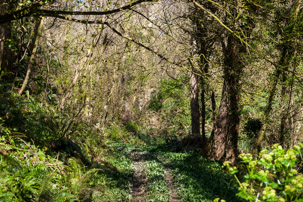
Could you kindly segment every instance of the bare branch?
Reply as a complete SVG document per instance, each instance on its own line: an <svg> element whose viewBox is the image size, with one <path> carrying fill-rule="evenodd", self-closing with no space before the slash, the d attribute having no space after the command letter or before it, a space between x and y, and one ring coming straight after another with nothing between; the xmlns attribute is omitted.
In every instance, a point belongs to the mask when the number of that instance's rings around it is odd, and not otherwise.
<svg viewBox="0 0 303 202"><path fill-rule="evenodd" d="M58 15L72 15L93 16L101 16L108 15L120 12L131 8L141 3L146 2L153 2L157 0L137 0L139 1L132 2L125 6L116 9L105 11L71 11L53 10L39 9L42 5L38 3L39 4L34 4L30 7L27 7L20 10L9 13L6 14L0 17L0 24L6 23L15 20L21 19L25 17L33 16L38 17L36 16L54 17L58 17Z"/></svg>

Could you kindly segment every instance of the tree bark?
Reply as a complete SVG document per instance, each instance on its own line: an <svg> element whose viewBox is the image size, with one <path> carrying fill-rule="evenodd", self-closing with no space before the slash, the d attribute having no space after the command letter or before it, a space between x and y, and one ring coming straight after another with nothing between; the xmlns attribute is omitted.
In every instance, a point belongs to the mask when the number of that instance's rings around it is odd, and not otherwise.
<svg viewBox="0 0 303 202"><path fill-rule="evenodd" d="M275 71L274 76L274 81L273 81L270 93L268 100L267 105L264 112L263 125L255 142L254 149L255 154L261 147L261 143L265 135L266 130L269 120L269 116L272 109L272 105L274 97L276 93L278 82L282 74L281 103L285 102L286 88L286 76L288 69L287 69L292 57L294 56L295 52L294 48L295 44L292 40L285 40L285 42L282 42L279 46L280 55L280 59ZM287 33L285 27L277 27L276 30L284 30L280 33L280 37L289 37L287 36L282 36L288 33L292 33L295 28L294 26L298 16L299 9L301 4L301 0L294 2L293 6L296 10L291 17L285 18L280 21L283 23L276 23L280 26L288 23L285 22L289 22L293 21L292 27L287 27ZM279 135L279 142L283 145L284 139L285 122L288 116L287 112L283 112L283 108L282 106L281 115Z"/></svg>
<svg viewBox="0 0 303 202"><path fill-rule="evenodd" d="M246 53L246 49L235 36L231 35L228 38L226 46L222 41L223 50L224 54L224 80L221 101L218 114L216 120L214 134L214 140L212 149L211 154L211 159L216 160L220 160L229 161L233 164L237 163L236 162L238 137L239 124L240 120L239 105L239 95L240 85L239 83L241 74L245 64L241 60L241 54Z"/></svg>
<svg viewBox="0 0 303 202"><path fill-rule="evenodd" d="M198 29L198 32L200 36L200 38L198 38L199 54L199 66L201 73L200 79L201 93L201 129L203 141L203 143L206 143L206 133L205 129L206 121L206 98L205 98L207 90L208 71L209 65L207 59L207 58L210 54L209 50L211 45L206 42L207 39L205 35L206 35L206 31L201 28L201 25Z"/></svg>
<svg viewBox="0 0 303 202"><path fill-rule="evenodd" d="M113 14L118 13L125 10L128 10L135 6L145 2L153 2L153 0L139 0L135 1L132 1L127 5L112 10L98 11L74 11L56 10L52 10L40 9L40 7L44 4L40 2L31 4L29 7L25 7L18 10L13 10L9 13L5 13L0 19L0 24L8 23L11 21L21 19L25 17L35 16L36 17L61 17L66 15L81 16L104 16ZM65 18L68 20L68 17Z"/></svg>
<svg viewBox="0 0 303 202"><path fill-rule="evenodd" d="M10 22L8 22L6 23L0 24L0 70L4 72L6 74L5 79L7 80L12 72L13 66L13 53L9 47L9 43L10 43L9 39L11 38L11 26ZM4 4L0 5L0 16L1 16L5 15L8 10L9 10L8 3L2 3Z"/></svg>
<svg viewBox="0 0 303 202"><path fill-rule="evenodd" d="M212 116L213 128L211 132L211 135L208 141L208 145L211 149L213 147L214 139L214 134L216 119L216 104L215 93L216 92L212 91L211 96L211 100Z"/></svg>
<svg viewBox="0 0 303 202"><path fill-rule="evenodd" d="M288 61L286 65L282 74L282 80L281 101L281 113L280 128L279 135L280 133L279 142L286 150L291 144L290 140L291 140L290 134L291 124L291 118L290 112L293 94L293 90L295 77L296 67L298 65L294 60L293 62L289 61ZM291 74L287 71L289 71L289 67L292 63L293 67L292 68ZM296 53L295 52L291 53L294 54L290 56L291 58L296 57ZM289 120L288 122L286 121Z"/></svg>
<svg viewBox="0 0 303 202"><path fill-rule="evenodd" d="M32 47L31 54L27 69L26 75L21 88L18 93L20 95L23 93L28 83L29 79L32 69L33 65L37 50L39 41L39 39L41 35L43 24L43 19L41 19L39 18L35 25L33 41Z"/></svg>
<svg viewBox="0 0 303 202"><path fill-rule="evenodd" d="M278 67L275 71L274 76L274 80L270 89L268 100L265 108L264 113L263 123L260 131L254 145L253 152L255 154L257 154L261 149L261 143L265 135L265 133L269 120L270 117L269 116L272 109L273 100L276 93L277 83L278 85L278 80L280 76L281 72L279 68Z"/></svg>
<svg viewBox="0 0 303 202"><path fill-rule="evenodd" d="M206 122L206 95L207 89L208 69L209 65L208 62L209 56L211 53L211 48L213 44L213 39L210 39L207 32L206 24L201 23L201 20L205 18L205 12L200 10L195 4L194 10L191 18L194 26L193 35L193 41L194 53L197 57L198 61L197 60L196 65L199 70L195 72L199 73L198 78L196 78L196 82L199 82L201 91L200 92L201 97L200 100L201 104L201 108L199 112L201 119L201 123L200 118L195 121L199 121L201 128L199 126L199 134L201 129L202 135L202 141L203 147L206 151L206 143L207 143L205 126ZM199 102L196 107L197 111L199 107ZM198 97L199 93L195 96L199 99ZM198 116L198 114L195 115Z"/></svg>
<svg viewBox="0 0 303 202"><path fill-rule="evenodd" d="M205 97L206 93L206 88L205 79L203 78L201 78L201 83L200 81L201 85L201 132L202 132L201 134L204 141L206 140L206 133L205 129L206 119L206 101Z"/></svg>
<svg viewBox="0 0 303 202"><path fill-rule="evenodd" d="M191 74L190 82L191 92L191 98L190 103L191 109L192 131L192 135L200 135L200 118L199 99L199 95L198 80L198 76L193 67Z"/></svg>
<svg viewBox="0 0 303 202"><path fill-rule="evenodd" d="M281 103L281 115L279 137L279 143L286 149L290 144L290 142L286 141L286 137L289 133L290 126L287 122L290 116L289 114L292 97L293 86L295 73L295 70L297 63L291 60L295 60L297 53L296 47L298 47L297 40L294 41L290 40L291 42L287 41L287 42L282 44L283 49L284 47L285 54L283 62L282 71L282 76ZM295 28L295 24L297 21L298 15L301 8L301 0L298 0L293 3L292 7L295 8L292 18L291 17L290 22L293 21L292 26L290 30L291 32L289 33L292 33ZM289 67L292 63L293 65L292 75L289 74ZM287 21L290 19L286 19ZM287 37L289 36L284 36Z"/></svg>

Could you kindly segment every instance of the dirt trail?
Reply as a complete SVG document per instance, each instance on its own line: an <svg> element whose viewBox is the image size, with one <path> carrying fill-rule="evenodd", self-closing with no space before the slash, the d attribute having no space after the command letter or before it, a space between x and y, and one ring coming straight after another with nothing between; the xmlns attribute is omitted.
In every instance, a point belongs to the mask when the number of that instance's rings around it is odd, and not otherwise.
<svg viewBox="0 0 303 202"><path fill-rule="evenodd" d="M131 158L134 162L135 170L132 189L132 202L141 202L146 200L147 192L146 188L147 186L148 180L146 176L145 160L147 156L160 162L163 166L165 174L165 179L169 188L170 202L179 202L180 198L175 190L174 186L173 185L173 179L170 173L168 168L165 165L162 160L161 160L153 154L149 153L145 151L139 151L133 150L131 154Z"/></svg>
<svg viewBox="0 0 303 202"><path fill-rule="evenodd" d="M174 187L173 184L173 180L171 175L167 168L165 168L165 172L166 178L165 178L167 183L169 187L170 193L170 202L179 202L180 200L180 198L176 192Z"/></svg>
<svg viewBox="0 0 303 202"><path fill-rule="evenodd" d="M180 198L177 193L174 186L173 182L173 178L170 173L168 168L167 165L165 165L163 158L159 157L161 158L158 158L159 160L162 164L163 165L166 177L165 179L168 185L170 192L170 202L179 202L180 200Z"/></svg>
<svg viewBox="0 0 303 202"><path fill-rule="evenodd" d="M143 156L147 154L144 152L135 152L133 153L132 154L132 158L135 163L134 164L135 168L135 172L133 182L132 193L131 191L132 197L132 202L137 202L144 201L146 193L146 189L147 181L145 174L144 176L145 166L143 160Z"/></svg>

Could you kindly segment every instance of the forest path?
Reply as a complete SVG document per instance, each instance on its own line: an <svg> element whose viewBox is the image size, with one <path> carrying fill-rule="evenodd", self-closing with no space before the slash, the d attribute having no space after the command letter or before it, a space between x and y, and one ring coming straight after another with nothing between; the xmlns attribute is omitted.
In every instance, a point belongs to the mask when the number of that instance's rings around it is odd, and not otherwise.
<svg viewBox="0 0 303 202"><path fill-rule="evenodd" d="M133 161L134 165L134 174L131 194L132 196L132 202L149 201L153 201L154 198L157 201L161 201L178 202L180 201L177 193L174 187L173 177L168 169L165 165L158 157L155 153L145 150L141 150L140 148L136 148L131 151L130 156ZM157 186L161 184L162 188L160 188Z"/></svg>
<svg viewBox="0 0 303 202"><path fill-rule="evenodd" d="M141 152L132 152L131 154L131 158L134 162L134 176L132 190L131 192L132 196L132 202L139 202L145 200L146 196L145 197L147 180L145 172L145 165L143 161L143 155L147 154L146 153L145 151Z"/></svg>
<svg viewBox="0 0 303 202"><path fill-rule="evenodd" d="M169 188L170 192L170 202L179 202L180 200L180 198L175 190L174 184L173 182L173 178L170 172L166 167L165 170L166 178L165 178L167 183L168 183Z"/></svg>
<svg viewBox="0 0 303 202"><path fill-rule="evenodd" d="M198 150L184 150L180 152L175 148L173 144L145 145L138 145L118 143L114 143L112 149L119 153L122 158L128 159L125 167L129 167L132 173L125 183L128 184L125 191L129 193L128 198L121 201L144 202L177 202L181 201L192 202L212 202L217 198L223 199L227 201L242 202L236 195L238 188L232 177L224 172L220 163L213 162L202 157Z"/></svg>

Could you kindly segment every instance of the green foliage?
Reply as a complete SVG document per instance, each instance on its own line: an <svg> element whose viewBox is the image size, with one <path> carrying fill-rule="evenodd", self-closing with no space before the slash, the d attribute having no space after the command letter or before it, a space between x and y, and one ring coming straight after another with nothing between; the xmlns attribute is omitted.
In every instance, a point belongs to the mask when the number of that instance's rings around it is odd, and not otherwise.
<svg viewBox="0 0 303 202"><path fill-rule="evenodd" d="M190 109L188 95L188 88L184 83L189 79L186 77L181 77L175 80L171 79L163 79L160 84L156 93L152 97L150 101L148 109L151 111L156 112L159 117L161 117L161 124L164 125L159 127L165 128L165 133L170 134L181 135L187 133L190 127L191 122L190 115Z"/></svg>
<svg viewBox="0 0 303 202"><path fill-rule="evenodd" d="M284 150L280 145L276 144L271 147L272 148L261 150L257 159L253 159L252 154L241 154L240 157L245 167L247 173L245 174L243 182L240 182L236 175L239 169L236 167L231 167L228 161L223 164L228 168L230 174L235 176L240 186L238 196L252 202L258 201L263 202L274 202L278 201L282 202L301 201L303 200L303 193L302 189L303 179L303 175L296 170L301 166L299 159L303 158L301 153L303 146L302 144L294 146L292 149Z"/></svg>
<svg viewBox="0 0 303 202"><path fill-rule="evenodd" d="M130 181L133 171L131 160L121 152L110 150L111 156L107 153L108 163L99 163L97 168L87 169L79 159L70 157L66 163L59 160L57 155L54 157L45 154L46 148L40 149L35 146L25 142L19 138L7 138L2 136L0 140L0 201L10 201L14 202L31 201L86 201L129 201L129 187ZM2 125L1 135L4 127Z"/></svg>
<svg viewBox="0 0 303 202"><path fill-rule="evenodd" d="M67 187L62 182L63 177L61 173L64 172L64 168L63 163L52 157L45 155L44 151L24 142L20 139L6 139L3 135L0 140L0 181L0 201L30 201L47 200L50 198L54 198L59 199L56 201L62 201L69 199L76 198L73 194L69 193Z"/></svg>
<svg viewBox="0 0 303 202"><path fill-rule="evenodd" d="M183 82L184 78L180 78L179 80L165 79L162 80L158 88L158 93L154 94L151 100L149 105L149 109L156 111L158 111L162 108L167 106L168 105L169 107L169 104L164 102L168 99L174 99L176 105L183 105L182 100L178 100L184 96L184 92L185 86Z"/></svg>
<svg viewBox="0 0 303 202"><path fill-rule="evenodd" d="M141 130L139 125L133 122L130 121L125 124L125 128L126 130L135 134L136 134Z"/></svg>
<svg viewBox="0 0 303 202"><path fill-rule="evenodd" d="M158 94L153 95L152 99L150 101L148 108L157 112L162 108L162 101L163 99L162 95L157 93Z"/></svg>
<svg viewBox="0 0 303 202"><path fill-rule="evenodd" d="M0 116L4 122L6 126L27 136L27 138L33 140L37 144L47 144L58 139L60 135L60 121L62 123L63 115L57 111L54 107L47 104L36 101L34 97L30 96L27 91L27 98L22 97L15 94L3 94L7 96L0 99Z"/></svg>
<svg viewBox="0 0 303 202"><path fill-rule="evenodd" d="M147 189L148 195L147 197L149 202L158 201L165 201L163 202L169 201L169 197L170 198L168 185L165 179L165 175L164 168L161 162L160 162L156 160L152 159L148 161L147 160L146 165L148 182Z"/></svg>
<svg viewBox="0 0 303 202"><path fill-rule="evenodd" d="M180 153L170 152L162 151L164 152L159 152L159 156L161 156L161 159L165 165L170 171L172 175L173 180L178 191L178 195L181 197L181 201L190 201L194 202L196 201L211 202L217 198L228 201L236 202L243 201L235 196L237 189L237 185L235 181L229 176L225 174L221 168L220 164L210 161L204 158L198 153Z"/></svg>
<svg viewBox="0 0 303 202"><path fill-rule="evenodd" d="M118 125L116 124L114 124L112 125L105 129L107 130L105 132L108 136L109 140L113 140L115 141L122 140L126 134L126 131L122 130L124 129L122 128Z"/></svg>

